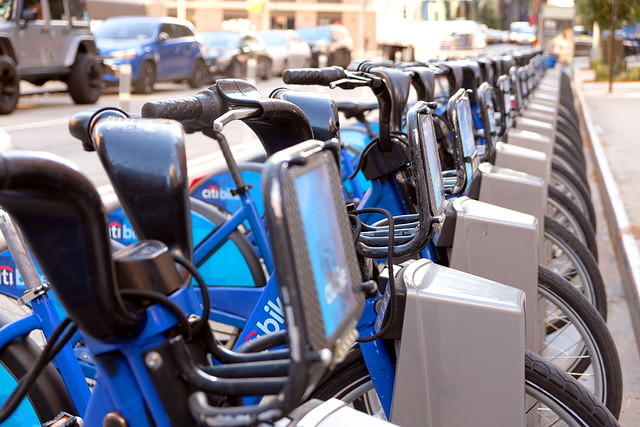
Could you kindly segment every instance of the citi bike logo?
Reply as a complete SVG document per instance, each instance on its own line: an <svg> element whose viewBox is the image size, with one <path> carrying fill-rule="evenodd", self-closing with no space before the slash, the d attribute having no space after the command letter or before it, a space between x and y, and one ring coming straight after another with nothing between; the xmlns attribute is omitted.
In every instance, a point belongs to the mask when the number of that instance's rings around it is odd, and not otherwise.
<svg viewBox="0 0 640 427"><path fill-rule="evenodd" d="M117 221L109 222L108 227L110 238L115 240L126 239L135 239L136 237L133 229L123 223L115 222Z"/></svg>
<svg viewBox="0 0 640 427"><path fill-rule="evenodd" d="M258 321L256 325L258 329L247 334L245 341L251 340L260 336L278 332L284 328L285 324L285 319L279 296L275 300L275 301L269 299L264 307L265 317L260 321Z"/></svg>
<svg viewBox="0 0 640 427"><path fill-rule="evenodd" d="M231 189L223 189L218 186L214 185L209 185L202 190L201 194L203 199L212 200L234 200L240 198L236 195L233 195Z"/></svg>
<svg viewBox="0 0 640 427"><path fill-rule="evenodd" d="M0 268L0 285L9 286L24 285L24 282L18 270L6 265L2 265Z"/></svg>

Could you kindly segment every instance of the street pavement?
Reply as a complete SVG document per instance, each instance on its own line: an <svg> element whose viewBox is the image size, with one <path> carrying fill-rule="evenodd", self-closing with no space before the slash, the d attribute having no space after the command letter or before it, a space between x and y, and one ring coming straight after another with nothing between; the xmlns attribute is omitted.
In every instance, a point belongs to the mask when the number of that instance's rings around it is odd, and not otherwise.
<svg viewBox="0 0 640 427"><path fill-rule="evenodd" d="M630 83L614 83L613 93L608 94L608 82L584 82L593 79L588 71L576 70L576 79L584 98L596 131L601 142L631 224L631 229L636 241L640 244L640 199L638 195L640 144L639 122L640 114L640 82ZM600 257L600 269L607 285L609 314L608 325L616 343L623 370L623 403L620 421L623 426L640 426L640 360L638 348L629 314L628 302L617 266L598 192L595 180L591 186L599 219L597 234Z"/></svg>
<svg viewBox="0 0 640 427"><path fill-rule="evenodd" d="M53 92L21 97L17 110L9 116L0 116L0 127L10 135L14 148L18 149L47 151L61 156L77 164L82 172L86 174L99 189L104 189L108 184L108 180L95 152L83 152L79 141L71 137L68 131L68 118L78 112L87 111L109 106L118 106L118 95L115 89L103 95L95 105L74 105L68 94L56 92L62 87L60 83L53 82L43 87ZM191 174L193 169L199 174L207 170L209 165L213 168L220 165L221 158L217 144L201 134L194 134L186 136L186 150ZM240 122L233 122L226 128L225 133L237 158L241 160L260 153L262 149L258 140L246 125ZM156 92L149 95L131 95L129 113L138 114L146 101L193 95L198 90L190 89L185 85L172 84L158 84ZM298 90L315 91L329 91L334 99L376 101L366 87L348 91L339 89L333 90L323 87L312 86L298 87L287 85ZM275 88L285 86L279 77L265 81L258 81L256 87L266 96ZM21 90L30 92L39 89L24 83Z"/></svg>

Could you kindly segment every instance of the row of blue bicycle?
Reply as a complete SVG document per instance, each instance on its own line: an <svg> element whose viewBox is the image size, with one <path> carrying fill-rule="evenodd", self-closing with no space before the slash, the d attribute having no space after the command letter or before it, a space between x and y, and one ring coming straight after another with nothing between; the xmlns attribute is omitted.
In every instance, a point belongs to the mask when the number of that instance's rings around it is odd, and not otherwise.
<svg viewBox="0 0 640 427"><path fill-rule="evenodd" d="M112 107L72 116L68 129L86 151L96 151L118 197L118 206L104 207L95 188L71 163L49 154L22 151L0 152L0 224L8 249L0 254L0 291L7 303L23 307L24 317L0 315L0 418L2 425L126 426L213 425L357 425L494 426L532 425L616 426L622 404L622 375L616 349L606 325L606 285L598 269L594 212L589 193L580 127L568 76L548 55L534 49L458 60L404 63L365 61L343 68L289 69L282 76L287 85L266 96L245 80L224 79L190 97L148 102L137 116ZM189 187L185 149L190 132L205 134L224 157L226 168L209 173ZM225 135L225 125L240 120L256 134L266 155L249 162L237 162ZM368 87L377 102L334 102L330 90L348 90ZM305 91L302 85L326 86L328 91Z"/></svg>

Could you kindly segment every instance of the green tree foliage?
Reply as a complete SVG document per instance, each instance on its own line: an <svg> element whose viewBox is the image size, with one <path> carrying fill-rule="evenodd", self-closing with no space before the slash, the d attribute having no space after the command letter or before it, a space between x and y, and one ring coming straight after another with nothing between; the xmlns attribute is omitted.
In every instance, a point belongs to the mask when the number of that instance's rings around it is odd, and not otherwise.
<svg viewBox="0 0 640 427"><path fill-rule="evenodd" d="M498 13L494 8L487 4L485 4L479 7L478 14L478 19L481 23L485 24L490 28L500 28L500 17Z"/></svg>
<svg viewBox="0 0 640 427"><path fill-rule="evenodd" d="M578 11L584 24L590 26L596 21L602 29L608 29L610 26L613 0L576 0ZM617 23L632 23L640 20L640 0L616 0L617 18Z"/></svg>

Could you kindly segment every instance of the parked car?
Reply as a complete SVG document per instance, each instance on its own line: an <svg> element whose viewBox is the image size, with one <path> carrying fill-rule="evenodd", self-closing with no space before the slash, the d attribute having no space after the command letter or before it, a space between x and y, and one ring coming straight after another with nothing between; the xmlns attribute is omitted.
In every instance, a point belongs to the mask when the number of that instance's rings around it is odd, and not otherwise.
<svg viewBox="0 0 640 427"><path fill-rule="evenodd" d="M509 43L509 32L490 28L485 31L487 43L490 44L505 43Z"/></svg>
<svg viewBox="0 0 640 427"><path fill-rule="evenodd" d="M286 69L290 68L309 67L311 64L311 50L308 44L293 30L271 30L258 33L259 38L265 42L267 51L272 59L272 72L279 75Z"/></svg>
<svg viewBox="0 0 640 427"><path fill-rule="evenodd" d="M162 18L130 16L132 17L116 17L105 20L95 31L99 52L103 56L106 70L103 79L110 84L118 83L117 69L121 64L131 64L133 90L137 93L151 93L156 82L167 81L186 81L191 88L198 88L208 82L208 74L204 59L202 42L197 38L194 27L188 21L171 18Z"/></svg>
<svg viewBox="0 0 640 427"><path fill-rule="evenodd" d="M266 80L272 77L272 59L266 49L265 43L255 35L251 34L245 34L238 32L204 32L201 36L206 46L206 62L210 75L222 75L241 78L246 78L247 74L247 66L249 59L255 59L256 63L256 77Z"/></svg>
<svg viewBox="0 0 640 427"><path fill-rule="evenodd" d="M297 30L300 37L310 45L312 53L312 67L319 66L321 56L326 56L327 66L335 65L347 67L351 61L351 52L353 48L353 42L346 28L341 25L324 26L303 28Z"/></svg>
<svg viewBox="0 0 640 427"><path fill-rule="evenodd" d="M21 79L39 86L51 80L60 80L66 83L71 97L76 104L94 104L102 94L102 84L100 76L102 65L99 59L95 41L89 29L89 20L84 0L60 0L47 2L39 0L5 0L0 3L0 114L8 114L15 110L19 97L19 84Z"/></svg>
<svg viewBox="0 0 640 427"><path fill-rule="evenodd" d="M510 27L510 31L509 38L512 43L533 45L537 41L536 32L536 27L532 25L525 21L517 21L511 23Z"/></svg>

